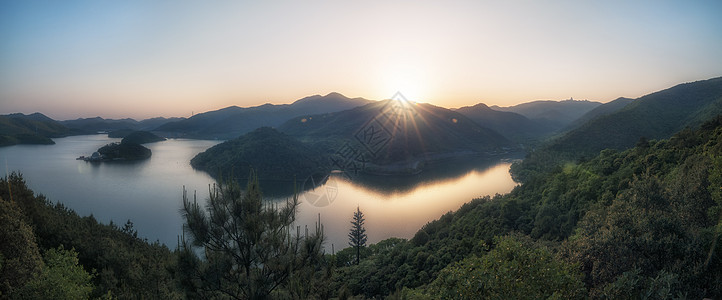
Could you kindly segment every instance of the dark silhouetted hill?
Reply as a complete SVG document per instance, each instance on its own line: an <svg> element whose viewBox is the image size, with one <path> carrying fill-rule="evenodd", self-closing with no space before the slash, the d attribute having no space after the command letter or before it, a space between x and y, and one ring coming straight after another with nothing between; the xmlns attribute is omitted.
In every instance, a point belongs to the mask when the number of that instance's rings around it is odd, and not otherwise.
<svg viewBox="0 0 722 300"><path fill-rule="evenodd" d="M473 106L462 107L455 110L482 126L492 129L507 138L517 143L533 143L549 135L555 131L556 127L544 122L534 121L520 114L512 112L492 110L486 104L480 103Z"/></svg>
<svg viewBox="0 0 722 300"><path fill-rule="evenodd" d="M124 136L121 143L128 143L141 144L157 142L167 140L164 138L156 135L150 132L146 131L133 131Z"/></svg>
<svg viewBox="0 0 722 300"><path fill-rule="evenodd" d="M40 113L35 113L28 115L18 113L6 115L0 115L0 146L5 146L17 144L54 144L51 138L63 137L74 134L75 132L59 123Z"/></svg>
<svg viewBox="0 0 722 300"><path fill-rule="evenodd" d="M561 129L603 103L584 100L569 100L559 101L543 100L541 101L535 101L524 103L518 105L507 107L492 106L491 109L499 111L504 111L518 113L532 120L553 128L557 130Z"/></svg>
<svg viewBox="0 0 722 300"><path fill-rule="evenodd" d="M291 181L297 178L301 181L315 172L320 172L324 171L326 157L318 151L294 138L269 127L262 127L237 138L218 144L195 156L190 162L193 167L207 172L216 178L220 177L242 179L247 178L251 168L255 170L260 180L274 180Z"/></svg>
<svg viewBox="0 0 722 300"><path fill-rule="evenodd" d="M140 160L150 158L152 154L151 150L137 143L125 142L120 143L112 143L99 148L97 152L99 152L102 156L102 161L125 161Z"/></svg>
<svg viewBox="0 0 722 300"><path fill-rule="evenodd" d="M234 138L260 127L275 127L279 126L289 119L302 115L326 113L340 111L367 104L372 101L361 98L349 98L337 93L331 93L325 96L315 95L298 100L291 104L274 105L266 104L260 106L245 108L234 106L199 114L185 120L165 124L155 129L169 136L177 136L195 138L222 139L229 139Z"/></svg>
<svg viewBox="0 0 722 300"><path fill-rule="evenodd" d="M280 126L279 130L307 142L315 143L332 152L344 151L349 147L360 153L369 163L383 165L406 162L415 163L462 154L490 154L509 150L513 143L496 132L488 128L480 126L461 113L429 104L418 104L410 102L391 100L384 100L340 112L303 116L292 119Z"/></svg>
<svg viewBox="0 0 722 300"><path fill-rule="evenodd" d="M148 131L152 130L166 123L184 120L184 118L167 118L159 117L147 119L139 121L130 118L120 119L106 119L99 117L95 117L93 118L82 118L71 120L60 121L60 123L69 128L72 128L86 134L92 134L100 132L110 132L124 130L128 132L141 130Z"/></svg>
<svg viewBox="0 0 722 300"><path fill-rule="evenodd" d="M633 99L621 97L614 100L603 104L591 110L568 125L566 127L564 131L572 130L596 118L614 113L620 110L635 100Z"/></svg>

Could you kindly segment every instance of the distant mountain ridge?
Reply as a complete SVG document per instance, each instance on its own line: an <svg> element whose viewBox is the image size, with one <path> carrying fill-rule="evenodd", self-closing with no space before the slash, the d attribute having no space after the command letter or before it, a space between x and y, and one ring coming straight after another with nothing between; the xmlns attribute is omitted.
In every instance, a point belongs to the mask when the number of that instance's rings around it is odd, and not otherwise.
<svg viewBox="0 0 722 300"><path fill-rule="evenodd" d="M589 111L585 114L580 117L567 125L564 131L572 130L596 118L614 113L620 110L628 105L636 100L633 99L621 97L611 101L603 104Z"/></svg>
<svg viewBox="0 0 722 300"><path fill-rule="evenodd" d="M101 117L96 117L92 118L82 118L71 120L58 121L68 128L72 128L84 133L89 134L100 132L106 132L122 130L129 130L136 131L140 130L145 131L149 131L169 122L179 121L185 119L176 117L172 118L167 118L159 117L147 119L139 121L130 118L120 119L105 119Z"/></svg>
<svg viewBox="0 0 722 300"><path fill-rule="evenodd" d="M585 100L575 100L571 99L561 101L543 100L527 102L513 106L505 107L493 106L489 107L494 110L518 113L526 117L531 120L533 120L557 130L561 129L582 116L591 110L601 105L603 103Z"/></svg>
<svg viewBox="0 0 722 300"><path fill-rule="evenodd" d="M694 128L722 113L722 77L682 84L638 98L612 114L600 116L571 131L550 145L550 149L591 154L609 148L621 150L631 147L642 137L649 139L662 139L667 138L687 127Z"/></svg>
<svg viewBox="0 0 722 300"><path fill-rule="evenodd" d="M300 99L290 104L282 104L278 105L268 104L253 107L243 108L236 106L227 107L219 110L202 113L181 121L168 123L158 127L156 131L162 132L166 135L171 135L196 138L232 139L260 127L275 127L279 126L289 119L302 115L327 113L345 110L367 104L374 101L361 98L349 98L339 93L334 92L324 96L314 95Z"/></svg>
<svg viewBox="0 0 722 300"><path fill-rule="evenodd" d="M517 143L533 143L557 130L556 126L552 126L545 122L535 121L515 112L494 110L482 102L473 106L462 107L454 110L466 116L479 125L492 129L507 138Z"/></svg>
<svg viewBox="0 0 722 300"><path fill-rule="evenodd" d="M479 125L460 113L444 108L432 105L392 100L383 100L340 112L302 116L291 119L278 128L279 130L307 142L319 144L332 152L350 148L372 165L387 166L391 164L416 164L445 157L451 157L461 154L487 154L503 152L514 148L514 144L495 131Z"/></svg>

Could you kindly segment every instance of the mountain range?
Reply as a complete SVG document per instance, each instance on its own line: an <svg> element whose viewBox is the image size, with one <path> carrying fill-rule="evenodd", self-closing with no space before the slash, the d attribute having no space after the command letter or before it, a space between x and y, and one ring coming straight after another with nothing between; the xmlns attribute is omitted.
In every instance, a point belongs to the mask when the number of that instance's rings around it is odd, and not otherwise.
<svg viewBox="0 0 722 300"><path fill-rule="evenodd" d="M550 149L562 151L573 151L578 153L593 154L608 148L620 150L632 147L640 138L653 139L665 139L687 127L694 128L722 113L722 77L682 84L664 90L649 94L632 101L628 99L621 98L607 104L617 110L613 113L602 114L578 126L549 145Z"/></svg>
<svg viewBox="0 0 722 300"><path fill-rule="evenodd" d="M561 101L543 100L528 102L508 107L492 106L491 109L498 111L514 112L522 115L541 124L552 127L556 130L560 129L582 116L586 113L602 104L603 103L585 100L576 100L570 99Z"/></svg>
<svg viewBox="0 0 722 300"><path fill-rule="evenodd" d="M322 114L303 115L289 120L276 129L264 127L215 146L193 158L192 165L197 168L208 171L214 176L245 176L253 166L261 179L287 180L335 170L355 173L360 171L378 174L414 174L422 171L427 163L446 159L476 155L493 155L507 152L514 149L514 144L493 130L480 126L458 112L428 104L420 104L396 100L373 101L365 105L342 111Z"/></svg>
<svg viewBox="0 0 722 300"><path fill-rule="evenodd" d="M634 99L621 98L598 107L596 111L591 111L580 119L579 124L539 147L528 155L520 164L512 167L512 172L517 180L526 181L538 174L543 174L566 162L576 162L587 157L594 157L603 149L624 150L649 140L666 139L686 128L692 129L722 114L722 77L681 84Z"/></svg>
<svg viewBox="0 0 722 300"><path fill-rule="evenodd" d="M269 104L244 108L234 106L195 115L189 118L156 118L144 120L91 118L62 121L55 121L40 113L28 115L14 114L0 116L0 145L23 143L51 144L54 137L120 130L142 130L151 131L162 136L215 139L232 139L261 127L273 127L293 138L325 151L331 156L347 144L371 157L363 158L370 164L384 165L428 160L460 153L497 153L524 146L539 154L551 151L568 160L594 154L605 148L624 149L633 146L640 138L655 139L668 138L674 133L687 127L694 127L722 112L722 77L679 85L635 99L620 98L604 104L590 101L535 101L508 107L488 106L482 103L456 109L448 109L428 104L406 102L402 104L390 100L376 101L359 98L349 98L338 93L305 97L290 104L275 105ZM371 133L384 136L380 143L370 146L364 141Z"/></svg>
<svg viewBox="0 0 722 300"><path fill-rule="evenodd" d="M309 114L316 114L340 111L366 104L372 101L361 98L349 98L337 93L331 93L324 96L317 95L306 97L289 104L274 105L270 104L245 108L234 106L195 115L187 119L167 123L154 129L164 135L193 138L214 139L232 139L260 127L278 127L284 122L294 117Z"/></svg>
<svg viewBox="0 0 722 300"><path fill-rule="evenodd" d="M139 121L130 118L120 119L106 119L99 117L95 117L93 118L82 118L71 120L59 121L59 123L71 129L88 134L93 134L99 132L108 132L121 130L134 131L146 131L153 130L162 125L169 122L179 121L186 118L167 118L159 117L147 119Z"/></svg>
<svg viewBox="0 0 722 300"><path fill-rule="evenodd" d="M501 111L492 109L482 102L473 106L462 107L454 110L464 115L479 125L493 130L513 141L520 144L534 143L541 139L552 134L560 128L544 121L533 120L521 114L509 111Z"/></svg>
<svg viewBox="0 0 722 300"><path fill-rule="evenodd" d="M428 104L394 100L382 100L341 112L296 117L284 123L279 130L302 140L317 143L328 143L336 148L342 147L346 144L363 153L370 162L384 164L412 160L426 160L452 153L470 153L495 152L505 147L510 149L514 144L495 131L477 124L462 114L448 109Z"/></svg>

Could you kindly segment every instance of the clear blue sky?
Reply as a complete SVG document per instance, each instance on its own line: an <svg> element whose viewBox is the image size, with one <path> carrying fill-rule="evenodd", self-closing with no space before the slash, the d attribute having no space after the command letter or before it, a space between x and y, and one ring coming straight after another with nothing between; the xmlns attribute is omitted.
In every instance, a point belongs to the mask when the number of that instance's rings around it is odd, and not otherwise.
<svg viewBox="0 0 722 300"><path fill-rule="evenodd" d="M722 76L722 1L358 1L350 3L310 1L283 2L205 1L22 1L0 1L0 113L39 111L57 119L99 116L114 118L124 117L183 116L233 105L249 106L267 103L288 103L305 96L336 91L351 97L387 98L399 91L411 99L447 107L470 105L480 102L505 106L540 99L586 99L605 102L621 96L636 97L684 82Z"/></svg>

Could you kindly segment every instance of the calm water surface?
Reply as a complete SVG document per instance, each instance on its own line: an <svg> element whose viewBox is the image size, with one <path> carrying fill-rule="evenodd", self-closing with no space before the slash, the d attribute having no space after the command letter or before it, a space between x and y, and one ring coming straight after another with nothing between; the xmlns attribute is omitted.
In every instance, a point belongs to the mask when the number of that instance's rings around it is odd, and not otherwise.
<svg viewBox="0 0 722 300"><path fill-rule="evenodd" d="M444 177L432 180L432 176L412 178L377 177L365 180L357 178L348 179L340 176L334 176L324 185L314 190L305 192L299 196L301 200L299 222L308 225L310 229L318 221L319 213L327 238L327 247L337 250L348 247L348 235L353 214L358 206L364 214L369 244L391 237L398 237L410 239L425 224L440 217L447 212L457 210L460 206L474 198L508 192L516 186L509 173L510 161L497 161L493 163L479 162L467 167L464 172L453 177ZM333 199L329 205L317 206L311 203L318 202L319 195L322 200ZM431 171L446 173L447 169ZM410 183L417 179L417 184Z"/></svg>
<svg viewBox="0 0 722 300"><path fill-rule="evenodd" d="M2 172L20 171L30 187L37 193L45 194L52 202L61 202L83 216L93 214L101 223L112 221L122 226L129 218L141 236L151 241L158 240L173 248L183 225L180 211L183 185L191 194L197 190L198 200L207 199L208 185L215 181L204 172L194 170L188 163L193 156L218 143L214 141L173 139L144 145L152 150L153 155L149 160L124 163L90 163L74 159L81 155L89 155L101 146L120 139L111 139L104 135L90 135L55 139L56 145L19 145L0 148L0 160ZM439 165L427 172L411 177L354 177L332 176L325 184L299 194L300 203L298 221L302 229L306 224L311 230L320 216L325 229L328 250L347 248L347 235L353 213L358 205L365 215L367 232L370 244L391 237L410 238L425 224L477 197L509 192L515 185L508 172L511 162L505 160L497 161L468 161L463 163Z"/></svg>
<svg viewBox="0 0 722 300"><path fill-rule="evenodd" d="M206 191L214 180L204 172L194 170L189 164L190 158L219 142L214 141L173 139L144 145L152 150L152 157L147 160L135 162L107 163L91 163L74 159L81 155L89 155L107 143L120 141L120 139L111 139L104 135L87 135L54 139L56 145L19 145L0 148L0 164L2 164L3 176L7 172L18 171L22 173L30 188L36 192L44 195L54 202L61 202L82 216L93 214L95 218L104 223L111 221L122 226L129 218L141 236L151 241L159 240L174 248L183 224L179 213L182 203L182 189L184 184L188 190Z"/></svg>

